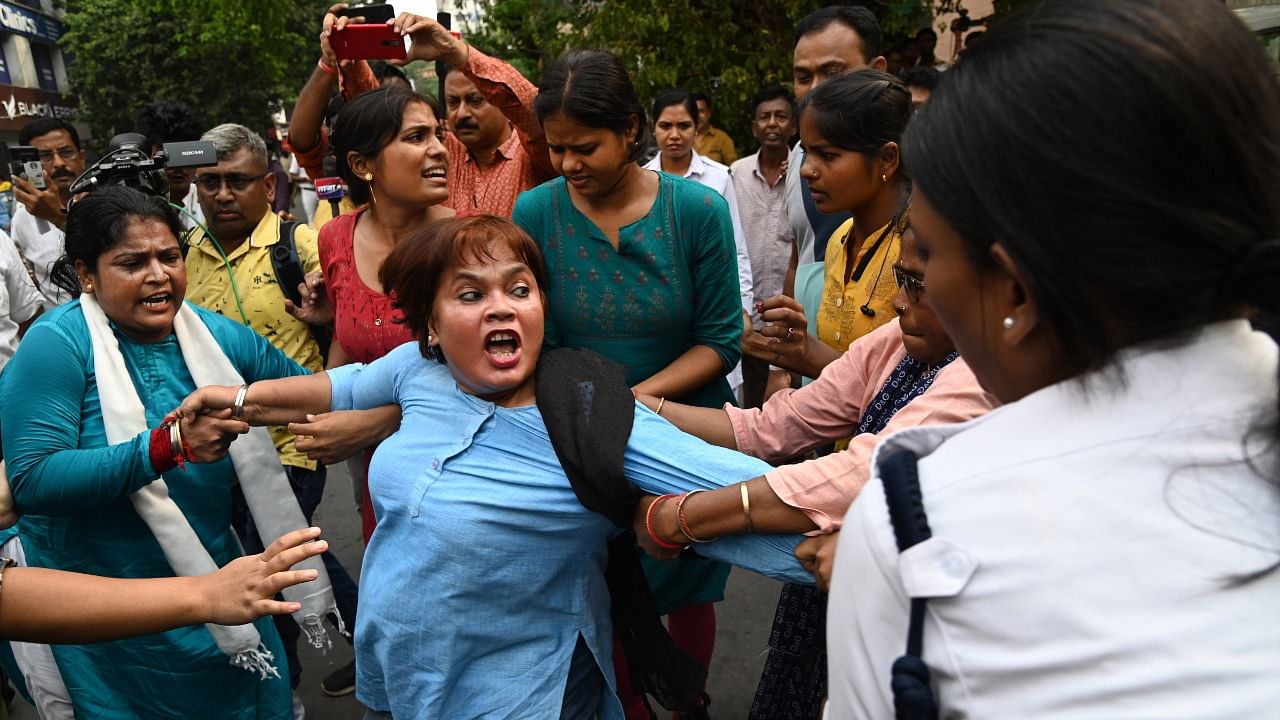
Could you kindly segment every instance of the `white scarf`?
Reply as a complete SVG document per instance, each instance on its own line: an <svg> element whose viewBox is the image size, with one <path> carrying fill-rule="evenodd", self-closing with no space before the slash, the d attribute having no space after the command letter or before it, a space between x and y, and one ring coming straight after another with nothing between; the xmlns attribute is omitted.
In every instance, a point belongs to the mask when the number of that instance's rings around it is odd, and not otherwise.
<svg viewBox="0 0 1280 720"><path fill-rule="evenodd" d="M229 451L238 479L265 547L283 533L307 526L266 428L257 427L234 441ZM148 429L144 409L126 367L115 336L102 309L91 294L82 294L80 300L90 335L103 420L109 445L128 441ZM219 569L170 495L163 476L130 495L135 510L152 531L175 574L182 576L204 575ZM243 381L201 319L184 302L174 320L174 329L184 361L196 385L241 385ZM344 632L322 560L318 555L297 564L294 569L314 569L319 576L308 584L284 589L285 599L302 603L302 609L293 615L314 647L325 650L332 645L320 620L327 613L336 618L340 632ZM280 676L254 625L227 626L207 624L219 648L230 657L234 666L261 673L261 677Z"/></svg>

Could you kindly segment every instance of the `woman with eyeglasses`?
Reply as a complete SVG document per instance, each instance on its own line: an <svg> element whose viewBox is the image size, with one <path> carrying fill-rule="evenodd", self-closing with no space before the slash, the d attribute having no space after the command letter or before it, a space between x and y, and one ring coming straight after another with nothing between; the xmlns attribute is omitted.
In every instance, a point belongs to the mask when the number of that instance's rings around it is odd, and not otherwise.
<svg viewBox="0 0 1280 720"><path fill-rule="evenodd" d="M974 374L1005 406L964 425L922 428L894 435L878 448L872 478L848 513L836 553L829 608L830 718L901 717L986 718L1256 718L1274 716L1280 703L1280 416L1277 411L1280 299L1280 96L1275 67L1246 27L1223 3L1194 0L1031 2L1002 19L947 74L903 140L915 187L912 216L930 304Z"/></svg>
<svg viewBox="0 0 1280 720"><path fill-rule="evenodd" d="M909 227L903 232L901 259L890 268L898 288L893 307L897 317L851 345L848 351L827 366L814 382L798 390L783 390L770 397L760 409L707 409L665 401L660 414L681 429L707 441L776 463L839 439L853 437L847 449L799 464L783 465L741 487L734 486L692 496L683 504L685 527L700 541L743 532L814 531L825 534L798 549L802 562L812 567L817 548L841 528L843 516L869 478L873 449L882 438L902 428L964 421L989 411L995 400L982 390L929 305L922 275L924 261ZM779 600L769 654L752 708L751 718L817 718L825 695L825 591L811 586L786 583ZM659 538L675 545L694 541L682 531L675 503L663 502L649 518ZM641 395L640 400L652 409L658 409L659 398ZM745 521L743 492L751 511L751 523Z"/></svg>
<svg viewBox="0 0 1280 720"><path fill-rule="evenodd" d="M902 165L899 143L912 113L910 94L895 77L868 68L841 75L819 84L800 104L799 132L806 151L801 173L808 181L813 201L822 213L851 212L854 216L832 234L823 263L803 266L796 273L794 299L781 295L760 304L765 327L747 338L743 350L758 359L814 379L853 342L893 319L894 287L890 269L896 261L910 203L910 182ZM805 310L812 312L817 324L811 328Z"/></svg>

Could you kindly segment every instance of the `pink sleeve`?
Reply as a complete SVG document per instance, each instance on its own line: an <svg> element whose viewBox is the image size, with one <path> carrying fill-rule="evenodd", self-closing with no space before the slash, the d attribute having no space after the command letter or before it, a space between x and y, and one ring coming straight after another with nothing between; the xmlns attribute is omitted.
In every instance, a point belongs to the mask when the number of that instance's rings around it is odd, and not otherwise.
<svg viewBox="0 0 1280 720"><path fill-rule="evenodd" d="M759 409L741 409L726 405L725 410L731 422L738 451L775 463L794 457L824 444L852 437L863 414L863 410L904 355L898 323L894 320L853 343L846 352L825 368L814 382L798 390L786 390L776 393Z"/></svg>
<svg viewBox="0 0 1280 720"><path fill-rule="evenodd" d="M996 400L984 391L963 359L957 359L941 371L927 390L896 413L879 434L864 433L853 438L847 450L795 465L780 467L764 476L782 502L802 510L824 533L839 529L847 509L870 477L869 462L874 448L881 439L900 429L917 426L963 422L983 414L995 407Z"/></svg>

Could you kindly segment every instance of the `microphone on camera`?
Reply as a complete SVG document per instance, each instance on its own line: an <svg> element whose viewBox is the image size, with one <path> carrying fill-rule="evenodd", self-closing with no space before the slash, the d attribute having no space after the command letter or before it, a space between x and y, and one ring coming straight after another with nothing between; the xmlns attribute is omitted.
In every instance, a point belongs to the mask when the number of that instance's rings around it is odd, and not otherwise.
<svg viewBox="0 0 1280 720"><path fill-rule="evenodd" d="M339 204L342 199L347 196L347 187L341 178L333 177L318 178L314 183L317 197L329 201L334 218L340 214Z"/></svg>

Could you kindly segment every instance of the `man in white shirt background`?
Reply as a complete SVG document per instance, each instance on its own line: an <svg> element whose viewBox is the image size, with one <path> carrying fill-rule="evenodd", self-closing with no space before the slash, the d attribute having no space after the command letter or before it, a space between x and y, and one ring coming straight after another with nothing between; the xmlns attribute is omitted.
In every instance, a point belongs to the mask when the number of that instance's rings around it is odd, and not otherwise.
<svg viewBox="0 0 1280 720"><path fill-rule="evenodd" d="M797 131L796 102L790 91L778 84L762 89L752 100L751 130L760 145L759 151L733 162L731 173L751 267L754 301L758 303L782 293L792 253L792 242L787 223L785 175L790 144ZM759 407L763 402L769 370L767 363L744 353L742 363L744 379L744 407ZM764 323L757 317L752 319L757 332Z"/></svg>
<svg viewBox="0 0 1280 720"><path fill-rule="evenodd" d="M11 226L12 240L21 255L31 264L36 285L43 297L45 306L51 308L71 299L65 292L60 290L49 280L51 266L64 254L64 228L71 184L86 168L85 154L77 131L69 122L56 118L38 118L24 127L19 136L19 144L34 146L39 154L43 172L43 189L39 188L28 179L17 175L13 177L15 209Z"/></svg>

